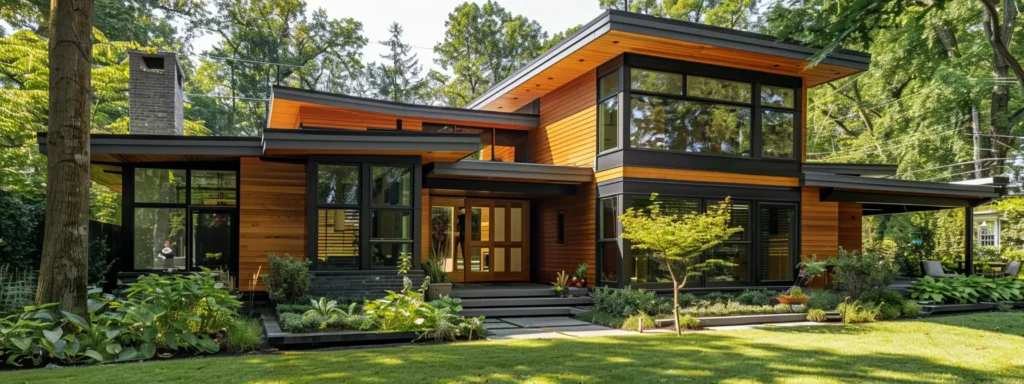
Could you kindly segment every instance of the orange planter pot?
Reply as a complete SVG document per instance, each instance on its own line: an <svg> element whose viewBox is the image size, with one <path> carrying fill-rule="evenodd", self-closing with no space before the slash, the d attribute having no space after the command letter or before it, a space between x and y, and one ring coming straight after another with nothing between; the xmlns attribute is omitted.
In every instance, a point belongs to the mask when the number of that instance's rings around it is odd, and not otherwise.
<svg viewBox="0 0 1024 384"><path fill-rule="evenodd" d="M800 297L777 296L776 300L780 302L778 303L790 305L797 304L802 304L806 303L810 298L806 296Z"/></svg>

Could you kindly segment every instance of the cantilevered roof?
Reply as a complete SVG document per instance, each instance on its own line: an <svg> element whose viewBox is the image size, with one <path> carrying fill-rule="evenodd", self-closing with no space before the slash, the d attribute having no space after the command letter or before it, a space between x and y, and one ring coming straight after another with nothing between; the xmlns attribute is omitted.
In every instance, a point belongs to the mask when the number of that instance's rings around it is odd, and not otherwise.
<svg viewBox="0 0 1024 384"><path fill-rule="evenodd" d="M592 168L569 166L515 162L481 161L463 160L455 163L436 163L424 173L428 177L466 179L480 179L504 181L564 184L579 184L593 181L593 172Z"/></svg>
<svg viewBox="0 0 1024 384"><path fill-rule="evenodd" d="M257 137L227 136L190 136L168 135L122 134L90 134L90 149L95 161L97 156L105 155L120 156L130 156L134 159L125 161L141 161L136 158L149 156L163 158L155 161L169 161L166 159L180 156L184 160L191 160L197 157L208 156L219 157L258 156L262 154L261 138ZM47 132L39 132L36 137L41 153L47 154Z"/></svg>
<svg viewBox="0 0 1024 384"><path fill-rule="evenodd" d="M539 116L530 114L505 113L436 106L410 104L279 86L274 86L267 128L294 128L301 124L304 110L309 110L310 115L318 110L327 109L326 113L334 115L336 120L345 120L337 117L347 115L358 115L355 119L366 125L350 128L365 128L374 122L368 120L384 120L393 128L395 119L406 119L425 122L452 123L470 126L529 129L539 126Z"/></svg>
<svg viewBox="0 0 1024 384"><path fill-rule="evenodd" d="M842 49L829 55L817 65L809 68L810 58L819 50L790 42L781 42L771 36L609 9L567 38L496 85L468 104L466 108L497 111L513 111L621 54L626 52L802 77L806 86L814 86L867 70L870 63L870 54Z"/></svg>
<svg viewBox="0 0 1024 384"><path fill-rule="evenodd" d="M819 201L848 202L862 203L864 215L898 213L939 209L978 206L1002 195L1005 190L999 185L972 185L877 178L810 172L805 172L803 178L803 186L819 188Z"/></svg>
<svg viewBox="0 0 1024 384"><path fill-rule="evenodd" d="M848 175L870 177L882 177L895 175L898 171L898 165L888 164L856 164L834 163L808 163L802 165L802 171L809 172L842 175Z"/></svg>
<svg viewBox="0 0 1024 384"><path fill-rule="evenodd" d="M262 143L265 155L347 154L358 155L417 155L437 161L457 161L479 150L480 146L480 134L460 134L408 131L381 131L373 130L361 131L334 129L304 129L264 129Z"/></svg>

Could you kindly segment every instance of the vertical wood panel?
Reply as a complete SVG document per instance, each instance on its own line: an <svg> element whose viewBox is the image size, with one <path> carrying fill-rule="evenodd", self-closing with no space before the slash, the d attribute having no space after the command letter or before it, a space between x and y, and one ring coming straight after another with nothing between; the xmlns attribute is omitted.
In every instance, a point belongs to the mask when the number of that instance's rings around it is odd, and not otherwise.
<svg viewBox="0 0 1024 384"><path fill-rule="evenodd" d="M590 71L542 97L540 101L540 127L531 132L531 162L536 163L583 166L592 167L596 156L597 134L596 81L596 69Z"/></svg>
<svg viewBox="0 0 1024 384"><path fill-rule="evenodd" d="M819 188L803 187L801 193L801 255L806 256L817 255L819 259L834 257L837 253L839 242L839 208L837 202L819 202Z"/></svg>
<svg viewBox="0 0 1024 384"><path fill-rule="evenodd" d="M430 256L432 239L430 234L431 226L431 218L432 208L430 198L430 190L426 188L422 188L421 193L422 198L421 215L421 260L427 260Z"/></svg>
<svg viewBox="0 0 1024 384"><path fill-rule="evenodd" d="M543 283L553 281L560 270L570 274L575 271L578 265L584 262L589 264L587 279L589 287L596 285L596 184L588 183L580 186L576 196L559 196L540 199L537 203L536 237L534 243L538 257L537 276L533 276L532 281ZM564 244L557 244L557 214L560 211L564 212Z"/></svg>
<svg viewBox="0 0 1024 384"><path fill-rule="evenodd" d="M287 254L302 259L306 258L306 231L305 198L306 194L305 165L262 161L257 158L242 158L240 166L239 243L239 288L243 291L250 291L250 284L255 273L262 267L261 274L268 273L268 253L275 253L280 256ZM261 281L257 281L255 291L266 290Z"/></svg>
<svg viewBox="0 0 1024 384"><path fill-rule="evenodd" d="M838 224L838 240L839 246L842 246L844 250L849 251L855 250L862 251L862 242L863 238L862 229L862 219L863 209L861 203L839 203L838 210L839 221Z"/></svg>

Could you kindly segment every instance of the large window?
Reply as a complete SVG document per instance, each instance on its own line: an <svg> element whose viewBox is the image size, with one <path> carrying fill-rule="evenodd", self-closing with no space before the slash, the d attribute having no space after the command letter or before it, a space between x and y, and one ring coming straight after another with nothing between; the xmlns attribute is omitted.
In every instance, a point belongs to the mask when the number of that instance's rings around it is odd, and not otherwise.
<svg viewBox="0 0 1024 384"><path fill-rule="evenodd" d="M630 253L633 263L632 282L641 283L671 282L671 277L663 256L655 255L651 251L631 248ZM647 197L636 197L631 199L630 208L637 210L645 210L654 204L658 204L660 213L664 215L675 215L680 216L690 213L701 212L701 199L685 198L670 198L660 197L653 202ZM690 278L689 283L700 285L698 279Z"/></svg>
<svg viewBox="0 0 1024 384"><path fill-rule="evenodd" d="M794 140L797 128L796 101L796 90L791 88L636 67L628 68L628 102L629 146L633 148L665 150L692 153L761 158L794 159ZM599 123L602 137L609 137L619 126L610 124L619 114L618 99L599 96ZM602 77L599 95L606 95L610 88ZM607 149L602 138L601 150Z"/></svg>
<svg viewBox="0 0 1024 384"><path fill-rule="evenodd" d="M529 131L473 127L431 123L423 123L422 132L458 134L480 134L480 149L467 158L471 160L479 160L509 162L529 162Z"/></svg>
<svg viewBox="0 0 1024 384"><path fill-rule="evenodd" d="M792 281L794 269L793 256L796 245L795 236L796 231L795 222L796 211L795 207L789 206L761 205L759 214L760 219L761 267L762 274L761 279L771 281Z"/></svg>
<svg viewBox="0 0 1024 384"><path fill-rule="evenodd" d="M600 267L600 274L599 278L600 282L609 283L618 283L618 268L619 252L617 240L618 234L618 203L616 197L600 198L598 205L598 244L597 249L599 253Z"/></svg>
<svg viewBox="0 0 1024 384"><path fill-rule="evenodd" d="M310 165L316 171L317 195L310 211L315 215L316 223L315 247L317 251L317 269L396 269L403 257L413 257L414 241L413 225L415 193L414 189L415 165L355 162L348 163L320 161Z"/></svg>
<svg viewBox="0 0 1024 384"><path fill-rule="evenodd" d="M619 71L617 70L599 79L599 83L598 120L599 152L610 150L618 147L619 127Z"/></svg>
<svg viewBox="0 0 1024 384"><path fill-rule="evenodd" d="M750 253L752 245L750 239L750 222L751 216L749 203L736 201L731 201L730 205L731 217L729 227L742 228L741 231L734 234L722 244L708 251L706 255L707 259L720 259L735 265L708 275L708 285L737 285L750 282L751 260ZM721 201L709 200L708 205L719 204Z"/></svg>
<svg viewBox="0 0 1024 384"><path fill-rule="evenodd" d="M235 245L235 219L237 200L237 171L230 169L149 168L137 167L131 169L130 195L126 205L126 214L131 223L131 248L133 256L124 266L128 269L142 271L186 271L205 267L215 269L229 267L234 257Z"/></svg>

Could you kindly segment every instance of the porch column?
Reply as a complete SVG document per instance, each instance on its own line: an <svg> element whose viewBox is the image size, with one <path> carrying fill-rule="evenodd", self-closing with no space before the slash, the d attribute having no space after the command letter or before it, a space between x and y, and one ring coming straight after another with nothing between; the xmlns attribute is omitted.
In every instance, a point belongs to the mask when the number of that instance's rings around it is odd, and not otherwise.
<svg viewBox="0 0 1024 384"><path fill-rule="evenodd" d="M964 245L965 255L965 273L968 275L974 275L973 251L974 247L973 210L972 206L964 207L965 211L965 241Z"/></svg>

